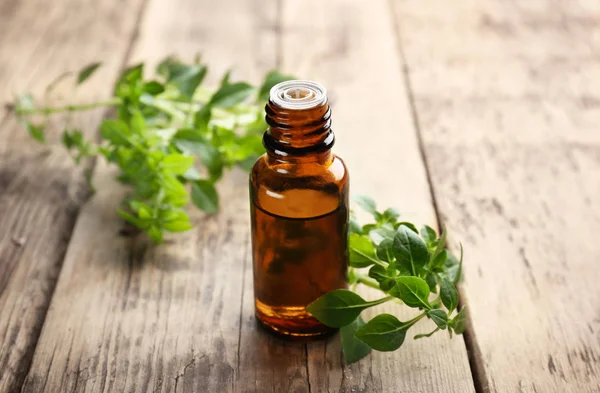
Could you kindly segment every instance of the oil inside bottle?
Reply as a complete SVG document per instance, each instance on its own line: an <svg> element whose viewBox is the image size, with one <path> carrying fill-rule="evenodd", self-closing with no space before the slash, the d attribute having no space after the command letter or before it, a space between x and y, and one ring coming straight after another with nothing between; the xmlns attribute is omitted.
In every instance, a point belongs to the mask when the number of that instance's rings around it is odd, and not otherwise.
<svg viewBox="0 0 600 393"><path fill-rule="evenodd" d="M346 248L346 229L348 213L345 207L341 206L329 213L314 217L304 218L294 218L278 216L267 212L254 204L252 205L254 253L254 284L256 313L260 322L279 333L294 336L312 336L326 334L334 330L326 327L308 313L304 307L329 291L345 287L347 263Z"/></svg>

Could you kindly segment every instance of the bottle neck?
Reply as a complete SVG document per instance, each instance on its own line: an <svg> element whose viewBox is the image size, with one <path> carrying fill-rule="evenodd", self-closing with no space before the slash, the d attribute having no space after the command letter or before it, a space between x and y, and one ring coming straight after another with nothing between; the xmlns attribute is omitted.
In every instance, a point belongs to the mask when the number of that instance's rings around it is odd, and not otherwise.
<svg viewBox="0 0 600 393"><path fill-rule="evenodd" d="M270 158L282 162L326 162L332 159L332 149L335 139L331 126L331 110L326 101L320 105L306 109L290 109L279 106L270 99L265 108L266 112L266 121L269 126L263 137L263 143Z"/></svg>

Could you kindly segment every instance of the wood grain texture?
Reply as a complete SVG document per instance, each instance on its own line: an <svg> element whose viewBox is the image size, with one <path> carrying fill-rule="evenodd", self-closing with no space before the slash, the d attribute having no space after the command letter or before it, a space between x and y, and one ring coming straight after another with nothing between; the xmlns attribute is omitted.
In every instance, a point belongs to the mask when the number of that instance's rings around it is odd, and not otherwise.
<svg viewBox="0 0 600 393"><path fill-rule="evenodd" d="M219 215L210 218L196 212L193 219L197 226L194 231L177 235L159 247L118 236L121 223L114 213L114 207L124 195L115 189L111 172L101 165L96 174L99 192L86 205L79 218L25 387L24 392L64 391L243 392L307 392L306 352L303 344L284 344L258 330L254 322L249 245L249 215L247 189L247 175L238 170L228 174L219 187L223 205ZM152 0L149 4L132 60L158 59L171 52L189 58L200 51L213 67L223 71L230 66L238 66L233 74L258 82L258 78L275 65L275 7L259 7L259 3L230 1L214 2ZM213 74L209 79L214 83L221 76Z"/></svg>
<svg viewBox="0 0 600 393"><path fill-rule="evenodd" d="M59 131L65 122L64 118L52 123L47 131L48 143L44 146L33 140L9 112L2 109L0 128L0 392L18 391L27 373L79 208L87 193L81 170L77 169L62 147L57 144ZM102 2L69 0L51 1L7 1L0 4L0 99L2 105L13 97L13 93L31 91L39 96L51 81L68 69L76 69L101 58L105 60L105 65L89 83L87 91L92 93L75 95L81 100L90 100L108 95L107 85L100 80L115 78L123 60L136 20L129 15L136 15L142 2L135 0L119 6ZM88 136L93 136L102 111L94 111L85 115L73 117L73 124L84 128ZM71 98L71 80L58 87L56 93ZM59 102L54 96L47 102L51 104Z"/></svg>
<svg viewBox="0 0 600 393"><path fill-rule="evenodd" d="M282 47L283 70L320 81L327 87L333 111L332 119L337 141L334 149L345 161L350 171L352 195L367 194L373 196L381 208L394 207L400 209L406 219L435 226L436 220L425 170L420 154L404 81L388 3L384 1L284 1L283 6L283 32ZM433 330L435 326L429 321L423 321L410 332L403 347L395 353L373 352L370 356L351 366L342 365L339 339L308 345L310 382L313 392L473 392L474 388L463 340L460 336L450 340L446 334L438 334L429 339L414 341L411 336ZM392 303L370 310L368 317L380 312L389 312L406 321L417 314L405 307ZM381 295L374 291L361 290L367 297L375 298Z"/></svg>
<svg viewBox="0 0 600 393"><path fill-rule="evenodd" d="M597 129L600 122L600 4L596 1L571 1L483 2L463 0L449 4L443 1L415 2L395 0L394 4L428 162L440 211L455 238L463 240L466 252L464 293L470 308L476 344L481 356L475 360L482 392L600 392L600 296L598 260L600 256L596 235L600 230L600 134Z"/></svg>

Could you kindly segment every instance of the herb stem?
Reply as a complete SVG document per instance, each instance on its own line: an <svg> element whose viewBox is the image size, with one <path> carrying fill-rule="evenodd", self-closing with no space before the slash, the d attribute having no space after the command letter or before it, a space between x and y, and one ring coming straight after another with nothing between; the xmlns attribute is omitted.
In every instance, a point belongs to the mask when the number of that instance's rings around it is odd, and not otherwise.
<svg viewBox="0 0 600 393"><path fill-rule="evenodd" d="M17 108L15 112L19 115L26 115L41 114L48 115L53 113L66 112L81 111L93 109L101 107L112 106L116 106L121 104L122 100L119 98L115 98L105 101L101 101L92 103L84 104L77 104L79 105L72 104L64 106L54 107L47 107L24 109L26 108Z"/></svg>
<svg viewBox="0 0 600 393"><path fill-rule="evenodd" d="M361 273L356 273L357 283L360 283L367 286L375 289L380 290L380 289L379 285L377 281L365 275L359 274Z"/></svg>
<svg viewBox="0 0 600 393"><path fill-rule="evenodd" d="M402 326L403 329L407 329L411 327L420 320L426 316L426 313L424 312L409 321L405 322Z"/></svg>

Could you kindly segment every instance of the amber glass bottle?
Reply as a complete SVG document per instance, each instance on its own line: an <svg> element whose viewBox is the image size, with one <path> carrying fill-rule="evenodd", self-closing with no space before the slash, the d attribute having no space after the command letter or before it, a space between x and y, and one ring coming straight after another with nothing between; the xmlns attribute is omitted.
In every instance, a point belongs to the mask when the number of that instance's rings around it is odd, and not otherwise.
<svg viewBox="0 0 600 393"><path fill-rule="evenodd" d="M305 307L326 292L347 287L348 173L343 161L331 152L335 137L331 129L331 114L324 87L320 84L308 81L287 81L273 87L266 108L266 118L269 128L262 139L267 153L258 159L251 172L250 181L254 290L256 313L258 320L271 331L288 336L309 337L324 335L333 331L306 312Z"/></svg>

